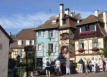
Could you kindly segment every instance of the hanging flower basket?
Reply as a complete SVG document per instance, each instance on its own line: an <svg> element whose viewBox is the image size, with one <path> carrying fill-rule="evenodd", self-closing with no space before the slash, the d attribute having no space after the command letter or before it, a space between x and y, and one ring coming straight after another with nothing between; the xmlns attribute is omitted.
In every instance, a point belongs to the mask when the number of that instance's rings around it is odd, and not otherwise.
<svg viewBox="0 0 107 77"><path fill-rule="evenodd" d="M79 47L78 52L82 52L80 53L84 52L84 48L80 48Z"/></svg>
<svg viewBox="0 0 107 77"><path fill-rule="evenodd" d="M92 51L98 51L100 49L98 47L94 47L93 46Z"/></svg>

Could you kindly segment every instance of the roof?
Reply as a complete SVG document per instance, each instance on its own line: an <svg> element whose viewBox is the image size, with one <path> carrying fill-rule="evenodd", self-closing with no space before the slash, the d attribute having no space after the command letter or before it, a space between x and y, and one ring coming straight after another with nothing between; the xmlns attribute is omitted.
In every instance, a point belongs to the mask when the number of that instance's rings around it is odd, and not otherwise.
<svg viewBox="0 0 107 77"><path fill-rule="evenodd" d="M33 29L35 28L27 28L29 29L24 29L19 32L16 36L16 39L28 40L32 40L35 39L35 33ZM14 37L14 36L13 35L13 37Z"/></svg>
<svg viewBox="0 0 107 77"><path fill-rule="evenodd" d="M47 21L43 24L35 28L34 30L38 30L49 29L58 28L59 27L59 23L57 21L56 24L52 24L52 20L49 20Z"/></svg>
<svg viewBox="0 0 107 77"><path fill-rule="evenodd" d="M12 39L8 34L2 27L0 24L0 29L7 37L11 42L12 40Z"/></svg>
<svg viewBox="0 0 107 77"><path fill-rule="evenodd" d="M81 25L89 23L92 23L98 21L98 18L96 16L92 15L88 16L87 18L80 20L82 21L78 24L76 25Z"/></svg>

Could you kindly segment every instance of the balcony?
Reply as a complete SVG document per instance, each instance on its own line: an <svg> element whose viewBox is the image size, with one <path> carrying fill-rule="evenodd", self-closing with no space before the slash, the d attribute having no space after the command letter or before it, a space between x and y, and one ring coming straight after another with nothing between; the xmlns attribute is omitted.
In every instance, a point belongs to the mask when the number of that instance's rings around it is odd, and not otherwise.
<svg viewBox="0 0 107 77"><path fill-rule="evenodd" d="M78 34L83 35L88 34L92 34L96 32L95 30L93 30L89 31L81 32Z"/></svg>

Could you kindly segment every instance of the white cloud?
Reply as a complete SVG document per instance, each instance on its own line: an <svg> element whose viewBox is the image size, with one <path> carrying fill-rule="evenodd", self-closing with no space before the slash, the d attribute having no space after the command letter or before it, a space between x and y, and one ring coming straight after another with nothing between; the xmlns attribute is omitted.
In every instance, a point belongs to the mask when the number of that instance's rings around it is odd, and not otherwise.
<svg viewBox="0 0 107 77"><path fill-rule="evenodd" d="M0 17L0 25L1 25L6 29L21 29L26 28L35 27L39 25L44 23L45 21L49 19L50 15L51 16L56 14L51 14L40 12L39 13L33 14L24 15L22 14L18 14L7 17Z"/></svg>
<svg viewBox="0 0 107 77"><path fill-rule="evenodd" d="M49 16L57 15L55 13L51 14L43 12L38 12L40 13L30 14L25 14L27 15L21 14L17 14L10 16L7 17L5 16L0 17L0 25L2 25L4 29L5 28L7 31L8 32L16 33L19 32L21 29L26 28L30 28L38 26L42 24L47 20L51 17ZM80 11L76 11L76 13L80 13L83 18L87 17L89 15L93 13L89 11L90 12Z"/></svg>

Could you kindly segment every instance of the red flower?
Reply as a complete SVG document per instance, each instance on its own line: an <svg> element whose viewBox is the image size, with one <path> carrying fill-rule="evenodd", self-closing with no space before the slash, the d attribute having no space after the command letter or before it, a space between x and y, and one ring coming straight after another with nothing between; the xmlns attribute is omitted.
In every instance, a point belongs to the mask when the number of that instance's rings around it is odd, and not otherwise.
<svg viewBox="0 0 107 77"><path fill-rule="evenodd" d="M66 51L64 50L62 50L62 54L66 54Z"/></svg>
<svg viewBox="0 0 107 77"><path fill-rule="evenodd" d="M98 51L100 49L96 47L94 47L93 46L92 51Z"/></svg>
<svg viewBox="0 0 107 77"><path fill-rule="evenodd" d="M78 52L82 52L81 53L85 50L83 48L80 48L79 47Z"/></svg>
<svg viewBox="0 0 107 77"><path fill-rule="evenodd" d="M80 32L80 34L88 34L95 33L95 30L89 30L91 31Z"/></svg>
<svg viewBox="0 0 107 77"><path fill-rule="evenodd" d="M75 54L72 50L70 53L70 57L76 56L75 55Z"/></svg>

